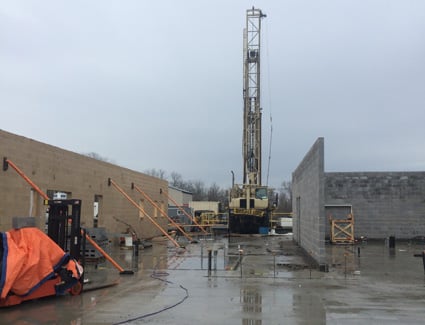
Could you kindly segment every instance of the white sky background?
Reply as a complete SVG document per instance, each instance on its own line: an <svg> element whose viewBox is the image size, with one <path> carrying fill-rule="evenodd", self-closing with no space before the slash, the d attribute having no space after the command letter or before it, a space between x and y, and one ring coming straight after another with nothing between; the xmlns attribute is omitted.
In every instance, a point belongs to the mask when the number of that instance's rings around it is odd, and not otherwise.
<svg viewBox="0 0 425 325"><path fill-rule="evenodd" d="M268 15L263 21L262 70L263 146L263 182L266 182L271 115L273 122L273 135L269 185L277 187L285 180L290 180L292 173L316 139L322 135L325 139L325 171L396 171L425 170L425 0L343 0L223 1L184 0L180 1L7 1L0 2L0 129L80 153L95 152L122 166L140 171L154 168L182 174L184 180L202 180L207 186L214 182L223 187L230 186L232 169L238 182L242 182L242 39L246 10L254 5Z"/></svg>

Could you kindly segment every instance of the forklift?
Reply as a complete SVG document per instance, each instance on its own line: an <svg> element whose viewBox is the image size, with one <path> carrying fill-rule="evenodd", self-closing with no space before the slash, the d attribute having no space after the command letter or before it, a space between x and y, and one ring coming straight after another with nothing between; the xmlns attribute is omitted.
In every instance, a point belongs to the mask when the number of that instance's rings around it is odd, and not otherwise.
<svg viewBox="0 0 425 325"><path fill-rule="evenodd" d="M16 305L26 301L51 296L57 296L66 294L79 295L83 289L84 276L83 272L84 256L81 252L85 252L85 241L80 226L81 200L71 199L73 200L45 200L44 204L48 207L48 228L47 235L35 226L34 219L30 217L22 218L15 218L13 228L7 232L0 233L0 307Z"/></svg>
<svg viewBox="0 0 425 325"><path fill-rule="evenodd" d="M44 205L48 206L47 234L53 241L73 258L79 262L84 268L84 254L80 254L85 251L85 236L82 236L80 224L81 208L81 200L77 199L55 199L51 200L45 200Z"/></svg>

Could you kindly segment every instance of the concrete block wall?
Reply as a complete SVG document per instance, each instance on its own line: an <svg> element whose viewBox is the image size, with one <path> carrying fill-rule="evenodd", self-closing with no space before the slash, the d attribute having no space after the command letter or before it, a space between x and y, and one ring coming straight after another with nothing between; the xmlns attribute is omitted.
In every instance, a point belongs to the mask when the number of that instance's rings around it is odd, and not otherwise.
<svg viewBox="0 0 425 325"><path fill-rule="evenodd" d="M293 204L293 238L313 259L319 266L326 268L325 235L324 191L324 138L318 138L292 175Z"/></svg>
<svg viewBox="0 0 425 325"><path fill-rule="evenodd" d="M379 239L394 235L398 238L407 239L417 236L425 236L425 172L353 172L349 173L325 173L325 205L352 205L355 222L354 232L356 237L364 236ZM329 235L329 229L326 234Z"/></svg>
<svg viewBox="0 0 425 325"><path fill-rule="evenodd" d="M93 227L94 201L96 196L100 198L99 216L98 227L105 227L108 232L121 233L127 231L127 226L115 220L114 217L123 220L133 226L141 238L148 238L163 234L116 190L106 182L110 177L128 193L133 200L144 208L147 214L163 227L167 228L168 220L164 217L139 193L135 190L130 190L132 182L144 191L160 206L167 212L167 198L160 194L160 188L168 194L168 185L166 181L132 170L94 159L4 131L0 129L0 158L6 157L13 162L46 193L49 190L57 190L72 193L72 198L82 199L82 226ZM38 227L44 228L46 208L41 197L31 191L30 187L11 167L6 171L0 170L0 231L5 231L11 228L13 216L34 216ZM34 203L30 212L31 201Z"/></svg>

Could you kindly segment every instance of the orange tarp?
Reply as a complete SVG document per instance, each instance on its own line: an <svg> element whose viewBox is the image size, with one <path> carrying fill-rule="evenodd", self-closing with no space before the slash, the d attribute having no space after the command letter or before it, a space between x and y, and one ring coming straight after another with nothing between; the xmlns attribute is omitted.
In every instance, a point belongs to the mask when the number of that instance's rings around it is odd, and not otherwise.
<svg viewBox="0 0 425 325"><path fill-rule="evenodd" d="M30 294L48 280L54 278L59 270L64 267L69 270L73 278L79 279L82 273L82 267L66 253L49 237L37 228L23 228L19 229L14 229L4 233L0 233L3 253L0 262L0 299L6 298L8 294L13 294L22 296Z"/></svg>

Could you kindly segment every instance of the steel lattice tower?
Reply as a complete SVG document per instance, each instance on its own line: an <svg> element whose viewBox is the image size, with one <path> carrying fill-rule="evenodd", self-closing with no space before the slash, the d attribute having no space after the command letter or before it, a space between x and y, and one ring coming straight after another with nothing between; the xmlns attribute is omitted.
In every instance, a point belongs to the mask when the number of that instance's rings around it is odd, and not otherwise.
<svg viewBox="0 0 425 325"><path fill-rule="evenodd" d="M244 106L243 121L244 119L243 134L244 184L250 184L261 185L261 138L262 128L261 121L262 117L260 99L260 51L261 29L261 19L266 16L261 10L253 8L247 10L246 19L246 26L244 30L244 44L243 55L244 59L243 80L243 94Z"/></svg>

